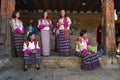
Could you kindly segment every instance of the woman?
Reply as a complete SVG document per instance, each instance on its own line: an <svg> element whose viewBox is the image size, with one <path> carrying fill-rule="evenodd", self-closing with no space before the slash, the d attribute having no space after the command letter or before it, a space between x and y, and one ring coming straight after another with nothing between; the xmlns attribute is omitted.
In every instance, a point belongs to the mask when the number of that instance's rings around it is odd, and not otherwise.
<svg viewBox="0 0 120 80"><path fill-rule="evenodd" d="M12 39L14 47L16 57L20 57L23 56L23 51L22 51L24 40L24 27L22 21L18 18L20 18L20 12L18 11L14 11L12 15L12 20L11 18L10 23L12 30L12 34L13 38Z"/></svg>
<svg viewBox="0 0 120 80"><path fill-rule="evenodd" d="M92 43L88 40L87 35L87 31L86 30L82 30L80 33L80 37L78 39L77 37L76 44L76 52L78 56L82 58L81 69L86 70L92 70L100 66L100 64L98 58L98 54L94 52L90 49L89 48L91 44Z"/></svg>
<svg viewBox="0 0 120 80"><path fill-rule="evenodd" d="M29 63L30 64L31 64L35 63L36 69L41 69L39 67L40 61L41 63L40 49L39 44L37 40L35 40L35 34L33 33L29 33L27 41L25 41L23 46L24 56L24 61L25 65L24 70L27 71Z"/></svg>
<svg viewBox="0 0 120 80"><path fill-rule="evenodd" d="M38 27L41 31L41 36L42 48L42 52L43 54L41 55L45 56L49 56L50 54L50 30L52 27L52 23L50 18L48 18L48 14L45 10L42 15L43 15L41 19L38 20Z"/></svg>
<svg viewBox="0 0 120 80"><path fill-rule="evenodd" d="M58 33L57 31L58 35L58 40L59 38L58 42L59 50L60 54L58 55L63 56L69 56L70 54L70 38L69 31L71 23L71 19L67 16L66 17L65 10L61 10L61 12L60 17L58 21L57 28L59 31Z"/></svg>
<svg viewBox="0 0 120 80"><path fill-rule="evenodd" d="M98 44L97 50L99 51L101 49L102 43L101 45L102 35L102 26L100 24L97 28L97 35L96 40Z"/></svg>

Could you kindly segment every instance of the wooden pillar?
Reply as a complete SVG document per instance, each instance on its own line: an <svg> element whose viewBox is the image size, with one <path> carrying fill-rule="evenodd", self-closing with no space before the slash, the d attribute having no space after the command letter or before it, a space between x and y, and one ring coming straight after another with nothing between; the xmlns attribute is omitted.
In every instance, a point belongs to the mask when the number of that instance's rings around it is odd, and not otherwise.
<svg viewBox="0 0 120 80"><path fill-rule="evenodd" d="M1 0L1 15L0 13L1 19L1 23L0 21L1 25L0 28L1 26L0 37L0 41L4 43L2 43L0 44L4 47L1 47L5 49L2 49L2 53L8 54L11 55L11 31L9 23L9 21L11 18L12 13L15 9L15 0Z"/></svg>
<svg viewBox="0 0 120 80"><path fill-rule="evenodd" d="M115 59L114 56L115 58L116 51L116 47L115 32L115 27L114 12L114 0L102 0L102 16L103 20L102 18L103 32L103 41L105 52L105 53L107 56L107 63L113 64Z"/></svg>

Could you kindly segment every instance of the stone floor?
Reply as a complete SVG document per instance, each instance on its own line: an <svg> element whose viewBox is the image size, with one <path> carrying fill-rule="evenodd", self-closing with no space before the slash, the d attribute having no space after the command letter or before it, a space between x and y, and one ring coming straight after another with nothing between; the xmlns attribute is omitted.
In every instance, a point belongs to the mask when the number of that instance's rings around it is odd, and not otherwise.
<svg viewBox="0 0 120 80"><path fill-rule="evenodd" d="M77 69L73 68L53 68L55 69L51 68L41 68L40 70L36 70L36 69L32 67L33 68L29 68L27 72L24 72L21 68L17 67L8 67L10 68L5 68L0 71L0 80L120 80L120 69L105 69L99 68L96 70L88 71L84 71L78 68Z"/></svg>

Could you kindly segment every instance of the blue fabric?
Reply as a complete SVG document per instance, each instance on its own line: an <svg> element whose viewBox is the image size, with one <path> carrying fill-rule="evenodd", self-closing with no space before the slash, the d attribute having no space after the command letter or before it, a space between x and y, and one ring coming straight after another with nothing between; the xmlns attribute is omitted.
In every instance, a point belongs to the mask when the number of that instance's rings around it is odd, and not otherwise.
<svg viewBox="0 0 120 80"><path fill-rule="evenodd" d="M32 26L32 33L36 34L36 32L34 26Z"/></svg>
<svg viewBox="0 0 120 80"><path fill-rule="evenodd" d="M31 23L29 26L29 32L31 32L35 34L36 34L36 32L35 28Z"/></svg>
<svg viewBox="0 0 120 80"><path fill-rule="evenodd" d="M103 49L99 49L101 50L97 50L99 51L97 52L99 56L102 56L104 54L104 50Z"/></svg>

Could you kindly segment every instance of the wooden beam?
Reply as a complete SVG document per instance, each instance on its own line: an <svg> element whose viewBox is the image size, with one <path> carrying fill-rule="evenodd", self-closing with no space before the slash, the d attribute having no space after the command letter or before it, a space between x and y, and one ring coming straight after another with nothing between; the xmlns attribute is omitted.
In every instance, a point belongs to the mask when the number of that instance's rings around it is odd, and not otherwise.
<svg viewBox="0 0 120 80"><path fill-rule="evenodd" d="M39 4L39 1L37 0L33 0L34 4L35 4L37 9L39 10L41 7Z"/></svg>
<svg viewBox="0 0 120 80"><path fill-rule="evenodd" d="M45 10L50 10L50 5L49 7L50 4L48 0L42 0L43 2L43 3Z"/></svg>
<svg viewBox="0 0 120 80"><path fill-rule="evenodd" d="M70 9L72 5L73 0L69 0L69 4L67 3L68 4L67 9L68 10L70 11Z"/></svg>
<svg viewBox="0 0 120 80"><path fill-rule="evenodd" d="M17 10L21 10L19 9L24 10L25 10L25 5L22 4L18 1L20 0L16 0L15 9Z"/></svg>
<svg viewBox="0 0 120 80"><path fill-rule="evenodd" d="M53 4L54 6L53 1L54 0L48 0L50 9L52 10L52 13L54 11Z"/></svg>
<svg viewBox="0 0 120 80"><path fill-rule="evenodd" d="M29 11L33 11L34 9L33 2L31 5L30 1L31 3L31 0L26 0L26 3L25 2L24 5L26 4L26 9L27 8L29 8Z"/></svg>
<svg viewBox="0 0 120 80"><path fill-rule="evenodd" d="M66 0L59 0L60 8L60 9L64 9L64 1ZM58 4L58 3L57 2L57 4Z"/></svg>
<svg viewBox="0 0 120 80"><path fill-rule="evenodd" d="M77 1L78 0L73 0L70 10L72 13L74 11L75 5Z"/></svg>
<svg viewBox="0 0 120 80"><path fill-rule="evenodd" d="M56 5L58 12L59 12L61 8L60 7L60 1L58 0L56 0Z"/></svg>
<svg viewBox="0 0 120 80"><path fill-rule="evenodd" d="M28 6L30 6L30 7L32 10L33 11L38 9L36 7L33 0L27 0Z"/></svg>
<svg viewBox="0 0 120 80"><path fill-rule="evenodd" d="M97 3L99 4L95 4L97 5L95 6L91 9L94 13L94 11L99 11L97 12L101 11L101 3Z"/></svg>
<svg viewBox="0 0 120 80"><path fill-rule="evenodd" d="M91 7L95 5L96 4L96 0L88 0L86 4L86 8L85 6L84 11L86 12L91 9Z"/></svg>
<svg viewBox="0 0 120 80"><path fill-rule="evenodd" d="M54 11L57 10L57 5L56 2L57 4L56 0L52 0L53 8Z"/></svg>
<svg viewBox="0 0 120 80"><path fill-rule="evenodd" d="M79 7L78 13L80 10L84 11L84 10L87 6L89 4L89 0L82 0L81 5ZM83 6L83 4L84 4L84 5Z"/></svg>
<svg viewBox="0 0 120 80"><path fill-rule="evenodd" d="M1 0L1 22L2 32L1 34L0 32L0 36L2 33L3 36L4 45L3 43L4 47L3 51L4 49L3 53L11 55L12 53L11 51L12 49L11 45L12 47L11 42L11 29L9 23L9 21L11 18L12 13L15 9L15 0Z"/></svg>
<svg viewBox="0 0 120 80"><path fill-rule="evenodd" d="M30 5L29 7L27 1L21 0L19 2L26 7L24 8L30 11L31 9Z"/></svg>
<svg viewBox="0 0 120 80"><path fill-rule="evenodd" d="M102 4L102 14L103 20L102 18L103 22L102 20L103 26L103 37L102 35L103 39L104 49L106 54L108 57L107 56L108 62L106 62L110 64L114 63L114 60L113 60L115 56L116 52L116 47L115 32L115 28L114 13L114 1L112 0L103 0L104 2Z"/></svg>
<svg viewBox="0 0 120 80"><path fill-rule="evenodd" d="M90 9L92 12L97 11L97 8L101 6L99 4L101 3L99 1L101 0L95 0L94 5L91 6Z"/></svg>
<svg viewBox="0 0 120 80"><path fill-rule="evenodd" d="M67 10L68 4L69 4L70 0L64 0L64 9Z"/></svg>
<svg viewBox="0 0 120 80"><path fill-rule="evenodd" d="M45 10L45 6L43 4L43 0L39 0L39 2L41 6L41 10Z"/></svg>

